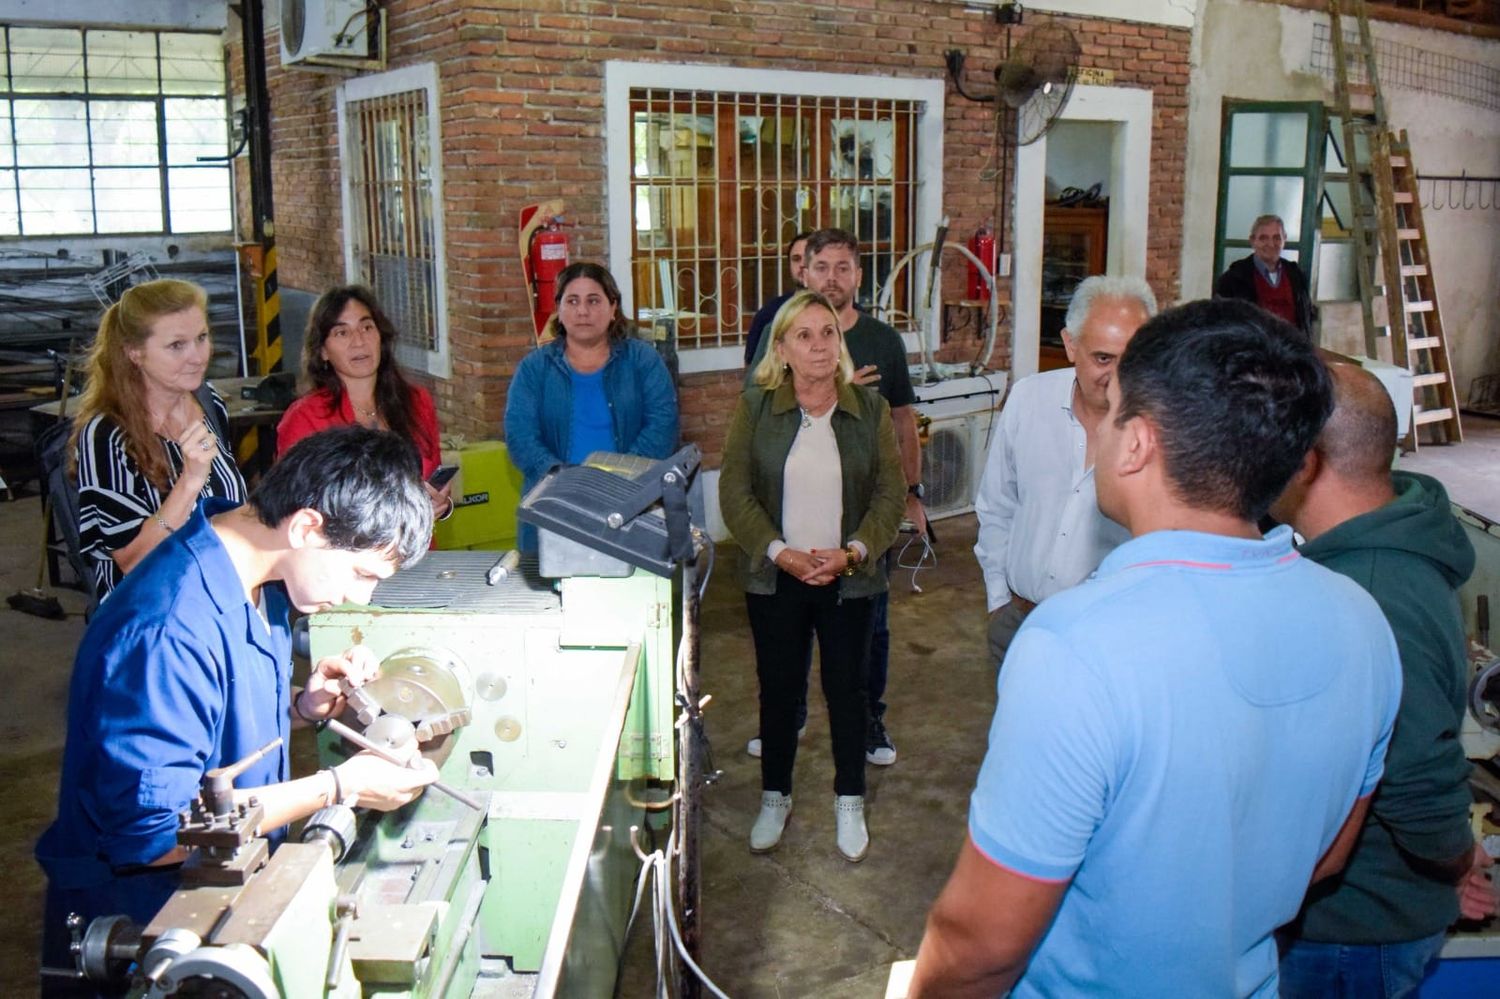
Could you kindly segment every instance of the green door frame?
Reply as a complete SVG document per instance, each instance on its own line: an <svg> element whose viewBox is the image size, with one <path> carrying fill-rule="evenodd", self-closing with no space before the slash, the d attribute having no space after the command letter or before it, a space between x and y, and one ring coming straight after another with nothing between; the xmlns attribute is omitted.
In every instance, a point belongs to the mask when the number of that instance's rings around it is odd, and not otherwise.
<svg viewBox="0 0 1500 999"><path fill-rule="evenodd" d="M1300 237L1296 240L1288 239L1287 248L1297 250L1299 263L1315 288L1323 164L1326 144L1326 108L1321 102L1282 102L1225 100L1222 106L1220 160L1214 253L1214 279L1225 270L1227 250L1249 249L1248 233L1227 236L1228 190L1231 177L1241 176L1282 176L1301 177L1304 183L1300 219ZM1306 112L1308 127L1304 164L1300 167L1229 167L1233 116L1242 113L1271 113L1293 111Z"/></svg>

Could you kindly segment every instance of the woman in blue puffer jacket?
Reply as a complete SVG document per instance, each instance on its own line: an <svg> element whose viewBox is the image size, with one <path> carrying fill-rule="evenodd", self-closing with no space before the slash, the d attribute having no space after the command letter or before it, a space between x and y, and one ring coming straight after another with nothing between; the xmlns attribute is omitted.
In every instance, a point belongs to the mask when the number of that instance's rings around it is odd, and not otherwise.
<svg viewBox="0 0 1500 999"><path fill-rule="evenodd" d="M547 327L552 336L519 364L508 391L504 428L510 458L523 474L523 496L555 465L580 463L593 451L607 451L661 459L670 456L677 448L679 429L677 396L670 374L657 352L648 343L627 336L628 323L620 311L621 292L607 269L595 263L579 262L564 268L556 283L556 310ZM522 551L536 551L536 529L522 523L519 544Z"/></svg>

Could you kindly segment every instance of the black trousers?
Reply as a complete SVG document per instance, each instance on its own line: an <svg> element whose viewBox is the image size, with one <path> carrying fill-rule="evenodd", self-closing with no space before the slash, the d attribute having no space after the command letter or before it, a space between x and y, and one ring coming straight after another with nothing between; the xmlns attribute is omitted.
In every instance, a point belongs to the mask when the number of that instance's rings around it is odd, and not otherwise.
<svg viewBox="0 0 1500 999"><path fill-rule="evenodd" d="M69 950L70 934L66 926L66 917L73 912L82 916L86 926L95 917L120 914L128 916L143 928L181 885L180 867L147 868L130 875L117 877L88 889L66 889L58 887L49 880L45 897L42 943L42 966L61 969L73 967L74 962ZM43 999L114 999L128 992L128 983L101 986L60 977L43 976L39 993Z"/></svg>
<svg viewBox="0 0 1500 999"><path fill-rule="evenodd" d="M835 768L834 790L836 795L863 795L868 704L866 686L873 606L873 598L840 599L838 583L812 587L781 571L774 595L747 594L746 601L755 646L760 693L762 789L790 794L797 746L798 708L806 695L811 644L815 633L819 644L821 682L828 709Z"/></svg>

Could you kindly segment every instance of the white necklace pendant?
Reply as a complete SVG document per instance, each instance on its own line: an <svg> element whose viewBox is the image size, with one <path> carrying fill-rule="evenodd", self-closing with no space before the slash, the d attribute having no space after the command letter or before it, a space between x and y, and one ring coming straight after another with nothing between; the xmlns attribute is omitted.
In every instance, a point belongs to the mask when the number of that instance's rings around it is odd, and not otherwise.
<svg viewBox="0 0 1500 999"><path fill-rule="evenodd" d="M812 427L812 419L805 409L801 410L802 414L801 426L804 430Z"/></svg>

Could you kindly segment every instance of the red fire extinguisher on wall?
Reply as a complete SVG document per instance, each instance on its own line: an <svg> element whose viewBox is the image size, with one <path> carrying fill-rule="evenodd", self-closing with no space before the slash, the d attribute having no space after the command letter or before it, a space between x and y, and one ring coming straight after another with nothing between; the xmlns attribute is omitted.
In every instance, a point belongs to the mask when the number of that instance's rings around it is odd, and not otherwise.
<svg viewBox="0 0 1500 999"><path fill-rule="evenodd" d="M528 253L528 262L533 292L535 329L540 332L555 309L556 278L569 264L568 238L562 230L563 221L561 216L554 216L543 226L532 231Z"/></svg>
<svg viewBox="0 0 1500 999"><path fill-rule="evenodd" d="M996 240L989 223L985 222L979 228L969 242L968 248L989 270L992 277L995 273L997 260L996 253ZM967 299L972 300L988 300L990 296L989 286L980 270L972 261L968 261L968 278Z"/></svg>

